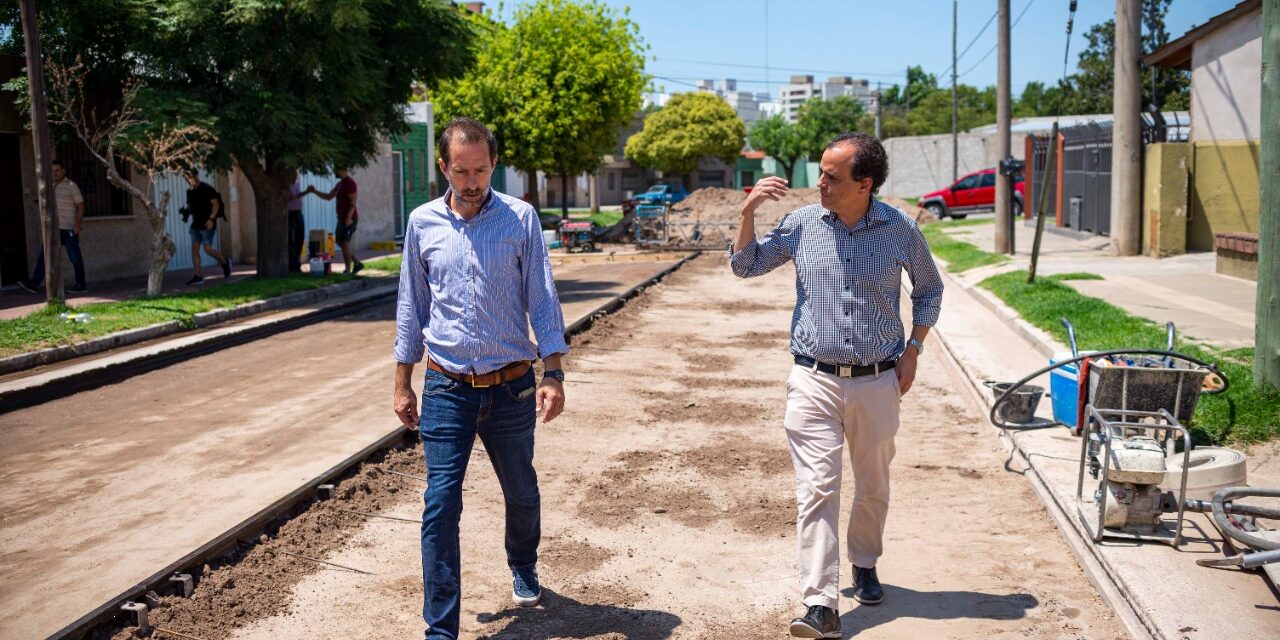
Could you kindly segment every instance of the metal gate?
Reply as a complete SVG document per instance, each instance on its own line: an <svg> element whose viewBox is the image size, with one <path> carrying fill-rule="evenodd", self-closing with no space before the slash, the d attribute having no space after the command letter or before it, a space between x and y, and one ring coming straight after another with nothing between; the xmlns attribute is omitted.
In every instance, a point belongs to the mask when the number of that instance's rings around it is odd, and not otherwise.
<svg viewBox="0 0 1280 640"><path fill-rule="evenodd" d="M187 205L187 191L189 187L184 177L178 173L164 173L157 179L153 193L153 197L158 204L163 193L168 190L170 197L166 211L165 229L172 239L176 249L167 266L167 270L193 269L190 247L190 220L183 222L179 209ZM216 186L214 175L202 169L198 174L201 180ZM212 267L218 264L201 250L201 265ZM221 252L220 234L215 235L214 247ZM224 219L218 224L227 224ZM224 193L224 202L228 200Z"/></svg>
<svg viewBox="0 0 1280 640"><path fill-rule="evenodd" d="M1062 197L1064 205L1070 209L1070 203L1075 203L1079 210L1078 219L1069 222L1076 230L1109 236L1111 210L1112 124L1104 122L1065 128L1061 130L1063 141L1062 159L1063 167L1063 182Z"/></svg>

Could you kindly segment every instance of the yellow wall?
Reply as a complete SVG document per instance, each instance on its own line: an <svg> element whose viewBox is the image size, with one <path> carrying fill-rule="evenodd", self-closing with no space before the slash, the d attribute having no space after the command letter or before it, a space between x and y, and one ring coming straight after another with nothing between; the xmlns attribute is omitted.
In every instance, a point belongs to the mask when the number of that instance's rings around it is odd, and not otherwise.
<svg viewBox="0 0 1280 640"><path fill-rule="evenodd" d="M1224 232L1258 232L1259 210L1259 141L1199 142L1194 144L1191 177L1190 207L1191 213L1187 228L1187 251L1212 251L1214 247L1214 234Z"/></svg>
<svg viewBox="0 0 1280 640"><path fill-rule="evenodd" d="M1162 257L1185 253L1187 245L1187 216L1191 146L1187 143L1159 143L1146 145L1144 167L1143 224L1144 254L1156 257Z"/></svg>

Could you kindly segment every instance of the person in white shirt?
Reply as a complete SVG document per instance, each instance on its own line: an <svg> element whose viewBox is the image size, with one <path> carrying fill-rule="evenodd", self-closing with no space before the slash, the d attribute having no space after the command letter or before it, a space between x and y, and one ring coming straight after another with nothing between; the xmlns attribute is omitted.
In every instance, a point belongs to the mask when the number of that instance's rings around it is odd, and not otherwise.
<svg viewBox="0 0 1280 640"><path fill-rule="evenodd" d="M51 161L55 205L59 228L60 243L65 248L74 270L75 284L66 290L72 293L87 293L84 262L80 247L79 241L85 210L85 203L79 187L72 181L66 177L65 165L59 159ZM30 280L18 283L20 287L35 294L42 287L45 273L45 263L43 246L36 261L35 271Z"/></svg>

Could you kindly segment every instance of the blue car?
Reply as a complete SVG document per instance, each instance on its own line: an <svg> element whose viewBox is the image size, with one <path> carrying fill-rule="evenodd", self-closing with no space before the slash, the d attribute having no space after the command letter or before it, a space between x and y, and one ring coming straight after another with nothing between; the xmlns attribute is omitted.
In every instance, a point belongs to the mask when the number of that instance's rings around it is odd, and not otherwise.
<svg viewBox="0 0 1280 640"><path fill-rule="evenodd" d="M672 185L660 183L650 187L647 191L637 195L634 199L636 204L643 205L657 204L664 205L671 205L677 203L686 198L688 194L682 186L676 185Z"/></svg>

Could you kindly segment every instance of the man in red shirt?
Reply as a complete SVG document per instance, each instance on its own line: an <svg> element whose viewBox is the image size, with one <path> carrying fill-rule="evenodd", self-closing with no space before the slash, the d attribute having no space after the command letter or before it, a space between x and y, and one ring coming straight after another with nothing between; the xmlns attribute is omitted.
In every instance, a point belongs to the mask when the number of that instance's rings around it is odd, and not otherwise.
<svg viewBox="0 0 1280 640"><path fill-rule="evenodd" d="M334 173L340 180L329 193L322 193L310 185L302 195L312 193L325 200L337 200L337 225L335 231L335 239L342 252L346 271L354 275L364 268L364 264L357 258L351 246L351 241L356 230L358 221L357 200L357 185L346 168L335 168Z"/></svg>

